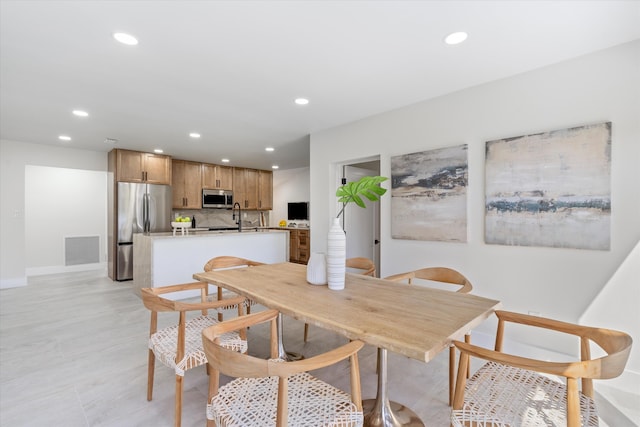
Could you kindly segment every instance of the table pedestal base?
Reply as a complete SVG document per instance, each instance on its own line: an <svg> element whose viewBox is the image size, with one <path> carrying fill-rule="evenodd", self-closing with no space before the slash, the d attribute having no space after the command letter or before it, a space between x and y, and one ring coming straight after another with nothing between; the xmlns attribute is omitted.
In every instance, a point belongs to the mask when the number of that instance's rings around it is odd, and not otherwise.
<svg viewBox="0 0 640 427"><path fill-rule="evenodd" d="M387 426L397 426L424 427L425 425L420 419L415 412L400 403L388 401L379 408L376 408L377 399L368 399L363 401L363 410L365 415L364 422L364 426L370 427Z"/></svg>
<svg viewBox="0 0 640 427"><path fill-rule="evenodd" d="M420 419L415 412L401 404L389 401L387 394L387 350L382 348L378 348L378 357L379 367L376 399L363 400L364 426L369 427L397 427L401 426L418 427L424 427L424 423Z"/></svg>
<svg viewBox="0 0 640 427"><path fill-rule="evenodd" d="M288 361L295 361L300 360L304 358L302 354L293 352L289 352L285 350L283 342L283 318L282 313L278 313L278 316L276 320L277 333L278 351L278 357L283 360Z"/></svg>

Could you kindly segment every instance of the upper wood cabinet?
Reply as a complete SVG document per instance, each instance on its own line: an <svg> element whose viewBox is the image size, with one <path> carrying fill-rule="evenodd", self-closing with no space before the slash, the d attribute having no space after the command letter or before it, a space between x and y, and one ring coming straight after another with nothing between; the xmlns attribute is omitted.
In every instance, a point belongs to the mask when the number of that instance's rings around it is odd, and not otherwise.
<svg viewBox="0 0 640 427"><path fill-rule="evenodd" d="M173 160L172 165L172 182L173 208L202 209L202 167L201 163L179 160Z"/></svg>
<svg viewBox="0 0 640 427"><path fill-rule="evenodd" d="M116 149L116 180L127 182L141 182L155 184L171 184L171 160L170 156L119 149Z"/></svg>
<svg viewBox="0 0 640 427"><path fill-rule="evenodd" d="M270 171L245 168L233 168L233 182L234 200L239 203L243 209L256 210L273 210L273 173Z"/></svg>
<svg viewBox="0 0 640 427"><path fill-rule="evenodd" d="M259 174L258 176L259 180L258 193L258 210L273 210L273 175L272 171L259 170Z"/></svg>
<svg viewBox="0 0 640 427"><path fill-rule="evenodd" d="M233 168L233 189L235 202L238 202L243 209L256 210L258 207L258 170L245 168Z"/></svg>
<svg viewBox="0 0 640 427"><path fill-rule="evenodd" d="M202 187L205 189L214 189L233 190L233 168L228 166L224 166L204 163L206 164L202 164Z"/></svg>

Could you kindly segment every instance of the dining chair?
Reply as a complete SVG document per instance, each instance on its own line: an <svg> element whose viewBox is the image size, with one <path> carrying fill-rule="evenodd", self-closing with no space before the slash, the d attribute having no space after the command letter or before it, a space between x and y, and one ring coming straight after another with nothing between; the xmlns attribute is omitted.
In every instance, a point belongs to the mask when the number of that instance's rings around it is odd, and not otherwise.
<svg viewBox="0 0 640 427"><path fill-rule="evenodd" d="M152 401L155 366L156 358L164 365L174 370L176 383L175 390L175 408L174 423L176 427L181 425L183 382L185 371L206 364L206 356L202 347L201 330L216 323L217 319L208 313L209 310L219 310L231 305L238 307L238 316L244 315L244 297L237 297L226 300L216 301L208 301L208 284L201 282L191 283L141 289L141 294L144 306L151 311L149 339L147 400ZM247 352L246 331L231 332L223 337L220 343L233 352ZM158 312L177 313L178 323L158 330ZM169 299L183 296L185 291L191 293L199 291L201 295L198 302L190 302Z"/></svg>
<svg viewBox="0 0 640 427"><path fill-rule="evenodd" d="M225 427L266 426L361 426L363 422L360 376L357 354L364 344L357 340L319 355L297 361L286 361L278 359L276 322L278 310L266 310L253 314L224 321L202 331L203 346L210 367L209 388L209 399L206 411L209 426ZM271 328L270 351L271 358L267 360L236 352L221 345L221 338L226 334L245 329L263 323L269 323ZM348 358L350 362L350 394L312 376L307 372L335 364ZM218 385L220 373L235 378L222 386Z"/></svg>
<svg viewBox="0 0 640 427"><path fill-rule="evenodd" d="M345 267L348 269L347 272L356 272L354 273L375 277L376 275L376 267L374 263L371 259L364 257L354 257L345 260ZM308 342L308 336L309 324L305 322L304 329L304 342Z"/></svg>
<svg viewBox="0 0 640 427"><path fill-rule="evenodd" d="M219 256L211 259L205 264L204 269L205 272L229 269L255 266L262 265L263 263L246 259L244 258L232 256ZM217 287L217 300L228 299L237 296L236 294L230 291L226 291L221 287ZM246 306L246 313L250 314L251 305L255 305L255 301L245 299L244 303ZM218 313L218 320L223 321L223 314L220 310ZM223 309L231 309L236 307L232 305L227 306Z"/></svg>
<svg viewBox="0 0 640 427"><path fill-rule="evenodd" d="M623 371L631 351L632 339L627 333L608 329L589 327L546 318L503 311L496 311L498 322L494 350L454 340L454 345L461 351L451 419L452 426L459 427L472 425L547 426L562 426L573 427L598 425L598 412L593 396L593 379L608 379L618 377ZM580 355L572 361L558 361L540 360L507 353L503 344L506 324L519 324L529 328L545 329L561 333L564 339L571 335L579 338ZM467 381L465 373L471 357L483 359L487 362ZM601 357L591 357L593 343L600 347ZM523 330L520 326L516 331L520 336ZM581 391L578 383L581 379Z"/></svg>
<svg viewBox="0 0 640 427"><path fill-rule="evenodd" d="M404 273L397 274L384 278L389 281L405 282L409 284L419 284L427 285L434 282L457 286L456 292L469 293L472 289L472 285L466 277L454 269L443 267L430 267ZM454 393L455 369L456 362L455 357L455 347L451 344L449 352L449 406L452 405ZM468 332L465 336L465 341L470 343L470 335Z"/></svg>

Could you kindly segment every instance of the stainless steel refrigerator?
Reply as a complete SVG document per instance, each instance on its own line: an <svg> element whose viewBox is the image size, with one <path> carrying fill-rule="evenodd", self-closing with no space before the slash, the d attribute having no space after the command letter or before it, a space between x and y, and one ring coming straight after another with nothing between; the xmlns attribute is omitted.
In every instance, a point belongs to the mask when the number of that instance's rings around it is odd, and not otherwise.
<svg viewBox="0 0 640 427"><path fill-rule="evenodd" d="M133 233L171 231L172 190L170 186L149 184L118 182L117 187L117 235L116 272L116 281L131 280L133 276Z"/></svg>

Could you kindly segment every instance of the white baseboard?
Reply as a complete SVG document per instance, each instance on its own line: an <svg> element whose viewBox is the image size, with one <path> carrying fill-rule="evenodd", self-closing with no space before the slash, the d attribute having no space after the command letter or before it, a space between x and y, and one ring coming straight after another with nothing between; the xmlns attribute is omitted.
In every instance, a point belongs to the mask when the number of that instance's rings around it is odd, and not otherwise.
<svg viewBox="0 0 640 427"><path fill-rule="evenodd" d="M27 286L27 278L26 276L24 277L8 279L0 279L0 289L7 289L11 288Z"/></svg>
<svg viewBox="0 0 640 427"><path fill-rule="evenodd" d="M75 272L91 271L98 270L103 270L106 277L107 273L107 262L100 262L102 263L87 264L68 266L57 266L35 267L26 269L26 277L34 276L38 276L51 274L55 274Z"/></svg>

